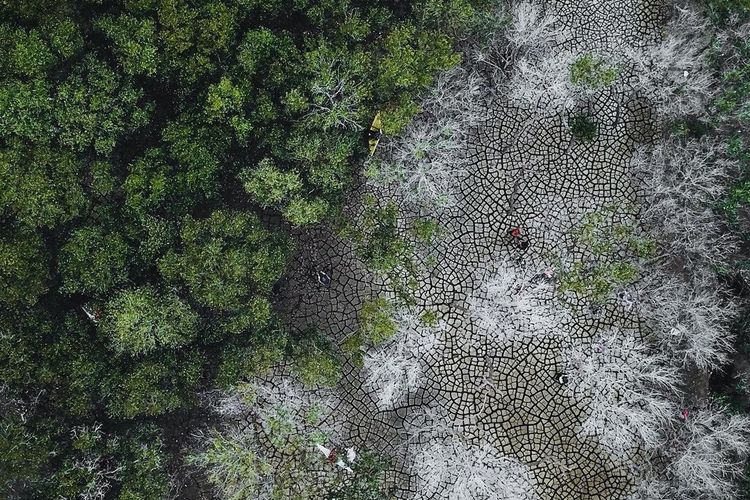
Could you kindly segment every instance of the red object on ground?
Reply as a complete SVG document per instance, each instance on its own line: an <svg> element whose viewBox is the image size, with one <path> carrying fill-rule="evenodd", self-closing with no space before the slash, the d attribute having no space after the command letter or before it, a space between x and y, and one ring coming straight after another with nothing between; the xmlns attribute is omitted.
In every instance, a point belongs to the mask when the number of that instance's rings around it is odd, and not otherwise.
<svg viewBox="0 0 750 500"><path fill-rule="evenodd" d="M336 461L337 457L337 452L335 448L333 449L332 449L327 458L327 460L329 463L333 463Z"/></svg>
<svg viewBox="0 0 750 500"><path fill-rule="evenodd" d="M521 235L521 229L518 227L512 227L509 232L511 236L515 238L519 238Z"/></svg>
<svg viewBox="0 0 750 500"><path fill-rule="evenodd" d="M684 420L688 420L687 419L689 415L689 410L686 408L684 408L680 413L680 419Z"/></svg>

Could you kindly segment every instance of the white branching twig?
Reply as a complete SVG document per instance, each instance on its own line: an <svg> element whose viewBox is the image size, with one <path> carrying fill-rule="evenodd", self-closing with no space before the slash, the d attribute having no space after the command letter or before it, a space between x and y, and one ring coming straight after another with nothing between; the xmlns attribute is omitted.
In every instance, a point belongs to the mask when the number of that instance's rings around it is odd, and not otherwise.
<svg viewBox="0 0 750 500"><path fill-rule="evenodd" d="M666 27L665 35L660 44L644 47L624 47L624 57L632 67L636 88L654 103L660 116L667 119L697 114L703 111L716 90L715 79L712 75L708 59L708 51L711 35L707 20L688 8L676 8L672 18Z"/></svg>
<svg viewBox="0 0 750 500"><path fill-rule="evenodd" d="M520 500L537 498L534 489L534 478L526 466L514 459L500 455L495 448L488 444L472 445L457 436L451 436L443 440L430 442L420 449L414 458L414 469L419 481L419 486L425 498L430 498L437 494L439 498L448 498L458 500Z"/></svg>
<svg viewBox="0 0 750 500"><path fill-rule="evenodd" d="M408 311L401 311L396 315L397 333L390 341L371 350L365 357L364 366L366 376L365 385L375 394L378 406L384 409L392 407L407 394L420 386L424 377L425 356L437 346L443 325L433 327L425 325L416 314Z"/></svg>
<svg viewBox="0 0 750 500"><path fill-rule="evenodd" d="M583 433L597 438L614 452L624 457L638 447L654 450L660 443L660 431L664 423L675 416L676 412L669 396L675 393L678 379L676 371L670 367L663 356L649 350L643 343L627 332L612 328L599 334L590 342L574 342L565 352L567 382L566 387L571 397L584 406L587 416L580 427Z"/></svg>
<svg viewBox="0 0 750 500"><path fill-rule="evenodd" d="M505 261L498 264L497 271L481 288L478 294L469 300L469 310L482 334L500 342L504 342L524 338L539 338L547 336L559 336L568 334L565 325L569 318L569 314L559 301L555 299L553 291L554 269L550 267L534 272L524 269L519 269L510 262Z"/></svg>

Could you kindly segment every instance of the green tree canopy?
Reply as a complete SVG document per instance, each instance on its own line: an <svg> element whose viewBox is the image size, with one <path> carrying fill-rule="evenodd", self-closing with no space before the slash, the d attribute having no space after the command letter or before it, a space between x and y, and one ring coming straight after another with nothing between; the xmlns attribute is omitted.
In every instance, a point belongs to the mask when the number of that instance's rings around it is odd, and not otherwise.
<svg viewBox="0 0 750 500"><path fill-rule="evenodd" d="M61 290L65 293L80 293L92 295L103 293L124 282L127 276L128 244L116 233L106 231L100 227L90 226L77 229L62 247L59 262L59 270L63 283Z"/></svg>
<svg viewBox="0 0 750 500"><path fill-rule="evenodd" d="M278 206L300 190L302 186L299 175L293 171L286 172L277 168L272 160L264 158L255 169L246 169L242 171L240 178L246 191L264 208Z"/></svg>
<svg viewBox="0 0 750 500"><path fill-rule="evenodd" d="M289 357L301 371L333 382L339 373L333 358L311 358L300 339L291 344L273 311L272 287L284 272L298 227L323 222L341 208L368 148L364 133L376 112L381 110L386 134L398 132L418 110L417 100L439 71L459 61L450 41L472 23L475 0L438 0L362 2L355 0L14 0L0 5L0 347L0 498L82 498L101 485L112 499L163 498L166 492L164 426L178 426L171 414L191 408L198 390L228 384ZM82 468L80 463L96 463L112 469Z"/></svg>
<svg viewBox="0 0 750 500"><path fill-rule="evenodd" d="M21 228L9 228L5 230L0 230L0 290L0 301L11 306L22 304L33 305L47 289L47 280L48 276L47 259L42 239L39 235L32 231Z"/></svg>
<svg viewBox="0 0 750 500"><path fill-rule="evenodd" d="M190 343L197 335L198 316L190 307L173 294L162 294L148 287L120 291L107 305L105 316L100 325L103 332L109 337L112 347L116 352L137 355L151 352L158 348L174 348Z"/></svg>
<svg viewBox="0 0 750 500"><path fill-rule="evenodd" d="M130 419L143 416L156 416L182 408L194 399L197 385L200 381L203 367L203 361L199 352L195 350L187 350L179 353L165 353L147 359L123 361L118 367L119 373L104 379L102 390L107 412L112 417Z"/></svg>
<svg viewBox="0 0 750 500"><path fill-rule="evenodd" d="M180 232L182 247L180 251L173 251L160 260L159 268L168 281L185 283L192 297L204 306L224 311L235 311L250 303L255 295L267 293L283 271L288 247L286 239L272 233L263 227L258 217L249 213L225 211L215 211L206 219L185 218Z"/></svg>

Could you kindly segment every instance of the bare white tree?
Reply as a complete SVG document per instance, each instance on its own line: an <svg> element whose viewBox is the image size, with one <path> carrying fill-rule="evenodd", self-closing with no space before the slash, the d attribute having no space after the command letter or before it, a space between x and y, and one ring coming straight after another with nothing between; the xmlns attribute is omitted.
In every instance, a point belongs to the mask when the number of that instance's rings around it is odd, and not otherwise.
<svg viewBox="0 0 750 500"><path fill-rule="evenodd" d="M571 36L558 22L554 12L548 7L543 7L540 2L523 1L513 5L509 14L511 21L507 29L474 58L493 69L494 79L502 88L501 94L515 104L539 114L556 115L562 111L571 110L601 88L612 84L618 73L608 61L616 61L611 54L596 54L574 50L563 42ZM603 76L606 68L608 77L601 80L601 85L589 85L582 81L574 81L573 67L583 59L589 62L585 69L590 72L589 79Z"/></svg>
<svg viewBox="0 0 750 500"><path fill-rule="evenodd" d="M515 65L514 70L507 84L507 94L510 101L525 108L536 110L543 113L555 113L573 108L579 100L580 90L571 80L571 67L578 57L575 53L565 50L556 50L536 59L526 58L520 58Z"/></svg>
<svg viewBox="0 0 750 500"><path fill-rule="evenodd" d="M386 343L373 348L364 358L365 386L375 394L378 406L383 409L391 408L407 394L421 386L424 376L424 366L427 360L426 355L437 347L444 325L427 326L415 312L403 310L397 312L394 318L397 326L397 331L393 338Z"/></svg>
<svg viewBox="0 0 750 500"><path fill-rule="evenodd" d="M736 241L724 230L721 218L714 212L713 207L725 193L728 179L737 169L736 162L725 159L722 155L722 145L716 140L703 139L679 143L675 141L664 142L655 146L651 151L641 150L634 155L632 167L640 181L646 197L642 211L642 220L659 234L659 242L667 253L687 260L692 265L702 261L711 264L721 263L736 249Z"/></svg>
<svg viewBox="0 0 750 500"><path fill-rule="evenodd" d="M724 196L728 180L737 167L736 163L722 158L720 142L708 139L684 143L664 142L654 147L650 152L640 151L634 156L633 167L646 195L641 219L657 234L663 259L676 259L693 278L691 282L680 278L668 279L670 271L663 269L653 269L642 284L641 309L653 326L664 352L669 353L681 364L694 363L699 369L717 369L727 360L727 353L731 351L733 337L727 325L736 314L736 307L722 296L720 285L708 270L711 266L724 263L736 249L737 241L724 229L722 220L712 207Z"/></svg>
<svg viewBox="0 0 750 500"><path fill-rule="evenodd" d="M641 474L635 478L637 482L628 496L626 500L673 500L674 496L669 483L666 479L663 474L656 473L655 471L649 471L648 474Z"/></svg>
<svg viewBox="0 0 750 500"><path fill-rule="evenodd" d="M223 418L234 418L244 416L250 412L257 399L256 389L256 383L238 383L225 391L215 391L203 394L204 404L209 407L213 411Z"/></svg>
<svg viewBox="0 0 750 500"><path fill-rule="evenodd" d="M567 384L566 388L571 397L584 406L587 416L580 429L583 433L597 438L614 452L625 457L637 447L653 449L660 444L661 433L664 423L676 416L676 410L669 397L676 393L677 373L670 367L664 357L653 352L631 334L619 329L611 328L599 333L590 341L573 342L565 352Z"/></svg>
<svg viewBox="0 0 750 500"><path fill-rule="evenodd" d="M457 435L453 435L441 440L434 440L424 445L413 458L413 468L418 480L419 487L425 498L435 497L456 500L529 500L537 498L534 488L534 478L528 468L518 460L500 455L494 447L488 444L474 445L468 443Z"/></svg>
<svg viewBox="0 0 750 500"><path fill-rule="evenodd" d="M742 475L746 458L750 450L750 419L747 415L731 414L724 408L712 406L689 413L684 422L684 426L678 432L670 454L674 457L669 467L669 471L674 477L674 486L675 498L696 499L713 498L730 500L738 497L735 480Z"/></svg>
<svg viewBox="0 0 750 500"><path fill-rule="evenodd" d="M484 117L481 98L485 93L479 76L460 67L440 75L429 96L422 103L423 112L415 118L395 141L382 145L386 153L370 180L377 186L390 186L400 199L416 207L443 207L453 204L457 180L465 170L467 139L470 132Z"/></svg>
<svg viewBox="0 0 750 500"><path fill-rule="evenodd" d="M510 14L512 21L501 37L474 58L480 62L489 65L502 75L511 74L505 91L512 101L520 105L557 111L571 109L594 89L572 84L571 67L583 54L560 48L560 42L566 38L566 32L559 28L554 15L535 2L519 2L512 7ZM600 54L602 60L613 62L627 76L628 84L654 102L661 117L670 118L697 113L704 110L716 88L707 59L711 32L705 19L687 7L676 7L660 44L634 47L625 45L617 47L618 54Z"/></svg>
<svg viewBox="0 0 750 500"><path fill-rule="evenodd" d="M497 264L497 271L481 287L477 294L469 299L469 311L481 333L500 342L504 342L524 338L536 338L555 335L568 335L565 326L570 318L568 312L554 295L554 268L550 266L535 272L519 268L509 261L503 261Z"/></svg>
<svg viewBox="0 0 750 500"><path fill-rule="evenodd" d="M565 36L564 31L560 28L554 13L537 1L522 1L513 3L510 8L500 7L494 15L499 19L511 19L508 28L496 30L485 45L476 48L470 57L481 67L485 66L489 68L495 82L503 82L508 72L520 58L538 59Z"/></svg>
<svg viewBox="0 0 750 500"><path fill-rule="evenodd" d="M557 17L549 8L545 8L540 1L521 1L513 4L510 12L512 21L505 35L512 51L528 56L533 54L540 55L560 41L564 34L557 21Z"/></svg>
<svg viewBox="0 0 750 500"><path fill-rule="evenodd" d="M663 273L655 273L642 284L645 290L641 293L640 308L645 318L651 325L661 346L662 352L668 353L679 364L684 366L691 363L703 370L712 370L720 368L728 359L728 353L732 351L734 337L729 327L730 322L737 315L737 306L722 296L719 283L715 281L708 285L695 286L678 279L669 279L664 277Z"/></svg>
<svg viewBox="0 0 750 500"><path fill-rule="evenodd" d="M716 85L710 69L708 58L708 50L712 34L706 19L690 8L677 6L674 10L673 16L666 26L665 35L661 43L646 47L624 47L624 57L632 68L633 82L638 90L642 92L656 104L657 111L664 118L669 118L700 113L715 93Z"/></svg>
<svg viewBox="0 0 750 500"><path fill-rule="evenodd" d="M422 104L422 108L434 114L450 116L454 119L471 126L485 119L485 108L482 99L486 94L487 90L486 85L481 77L473 70L462 67L458 67L441 73L429 93L425 95ZM469 131L467 126L457 128L464 139Z"/></svg>

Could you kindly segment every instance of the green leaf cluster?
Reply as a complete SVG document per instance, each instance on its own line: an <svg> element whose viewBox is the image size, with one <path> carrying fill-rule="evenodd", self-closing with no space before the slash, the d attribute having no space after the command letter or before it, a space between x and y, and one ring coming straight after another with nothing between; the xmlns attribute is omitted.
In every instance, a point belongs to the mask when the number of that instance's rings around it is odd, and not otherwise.
<svg viewBox="0 0 750 500"><path fill-rule="evenodd" d="M564 294L571 292L595 304L601 305L609 300L616 289L634 283L639 277L642 264L655 256L656 243L642 232L624 206L610 205L596 212L588 213L572 233L576 246L585 252L582 259L573 263L563 271L558 292Z"/></svg>
<svg viewBox="0 0 750 500"><path fill-rule="evenodd" d="M306 329L294 336L289 345L291 357L294 361L293 369L305 387L313 388L323 386L333 387L341 377L341 365L337 357L332 343L325 337L324 333L314 329Z"/></svg>
<svg viewBox="0 0 750 500"><path fill-rule="evenodd" d="M572 136L579 141L588 142L594 140L597 136L599 127L592 117L586 114L577 114L570 117L568 121L568 125Z"/></svg>
<svg viewBox="0 0 750 500"><path fill-rule="evenodd" d="M725 22L733 16L737 16L743 20L750 17L750 0L705 0L703 2L706 6L709 13L716 22L721 23Z"/></svg>
<svg viewBox="0 0 750 500"><path fill-rule="evenodd" d="M272 472L272 468L266 459L258 455L256 443L252 434L227 435L214 431L207 440L208 446L199 453L192 454L187 461L192 464L198 466L207 471L208 480L222 492L224 498L231 500L240 500L257 497L260 493L260 486L263 479Z"/></svg>
<svg viewBox="0 0 750 500"><path fill-rule="evenodd" d="M90 226L78 229L72 234L66 243L62 246L58 265L60 276L62 280L61 292L68 294L77 293L92 295L102 294L123 283L127 278L127 258L128 246L117 233L108 233L98 227Z"/></svg>
<svg viewBox="0 0 750 500"><path fill-rule="evenodd" d="M609 86L615 81L618 75L618 69L614 66L609 65L600 57L591 53L585 53L574 61L570 69L570 81L575 85L582 86L594 90Z"/></svg>
<svg viewBox="0 0 750 500"><path fill-rule="evenodd" d="M332 500L344 498L349 498L361 500L380 500L392 497L393 493L387 482L386 473L390 465L387 459L369 450L361 450L352 465L353 474L340 475L327 491L325 498Z"/></svg>
<svg viewBox="0 0 750 500"><path fill-rule="evenodd" d="M364 361L363 354L367 347L381 344L396 335L397 327L394 317L395 308L391 302L381 296L364 302L361 306L358 316L359 329L349 335L342 344L342 349L350 358L356 366L362 366Z"/></svg>
<svg viewBox="0 0 750 500"><path fill-rule="evenodd" d="M115 352L136 355L153 352L158 347L176 348L191 343L198 331L198 315L176 295L159 293L150 287L143 287L134 289L122 290L109 301L105 317L101 321L101 329L109 338Z"/></svg>

